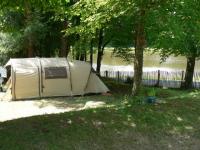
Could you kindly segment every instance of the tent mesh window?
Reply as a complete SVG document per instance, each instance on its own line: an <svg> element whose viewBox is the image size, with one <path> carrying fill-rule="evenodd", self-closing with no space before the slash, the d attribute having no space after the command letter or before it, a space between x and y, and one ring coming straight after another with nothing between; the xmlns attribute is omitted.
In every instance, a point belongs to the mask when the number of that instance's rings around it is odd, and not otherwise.
<svg viewBox="0 0 200 150"><path fill-rule="evenodd" d="M46 67L44 68L45 72L45 79L52 79L63 78L67 78L67 71L66 67Z"/></svg>

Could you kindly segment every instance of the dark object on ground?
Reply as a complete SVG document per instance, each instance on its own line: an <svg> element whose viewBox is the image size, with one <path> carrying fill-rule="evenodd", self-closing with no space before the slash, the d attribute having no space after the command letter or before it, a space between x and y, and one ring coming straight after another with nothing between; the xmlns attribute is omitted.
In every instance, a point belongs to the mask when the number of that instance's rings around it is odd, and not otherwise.
<svg viewBox="0 0 200 150"><path fill-rule="evenodd" d="M147 97L146 98L146 102L152 104L156 103L157 98L154 96L149 96Z"/></svg>
<svg viewBox="0 0 200 150"><path fill-rule="evenodd" d="M125 82L125 83L129 84L133 84L133 78L128 76Z"/></svg>

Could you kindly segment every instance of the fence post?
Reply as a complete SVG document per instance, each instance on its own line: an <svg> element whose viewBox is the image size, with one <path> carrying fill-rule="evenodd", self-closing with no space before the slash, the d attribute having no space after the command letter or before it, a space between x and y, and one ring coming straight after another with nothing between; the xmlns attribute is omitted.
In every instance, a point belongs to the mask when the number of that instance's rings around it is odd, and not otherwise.
<svg viewBox="0 0 200 150"><path fill-rule="evenodd" d="M120 73L121 72L117 71L117 80L119 83L120 79Z"/></svg>
<svg viewBox="0 0 200 150"><path fill-rule="evenodd" d="M106 69L105 74L106 78L108 78L108 71Z"/></svg>
<svg viewBox="0 0 200 150"><path fill-rule="evenodd" d="M158 87L159 87L160 81L160 70L158 70L158 75L157 82L155 86Z"/></svg>

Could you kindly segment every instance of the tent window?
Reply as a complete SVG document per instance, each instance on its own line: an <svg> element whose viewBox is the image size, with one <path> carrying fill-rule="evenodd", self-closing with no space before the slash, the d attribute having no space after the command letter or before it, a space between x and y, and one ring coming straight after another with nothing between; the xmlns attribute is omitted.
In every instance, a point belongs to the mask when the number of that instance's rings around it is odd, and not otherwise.
<svg viewBox="0 0 200 150"><path fill-rule="evenodd" d="M63 78L67 78L67 71L66 67L47 67L43 69L45 70L45 79L52 79Z"/></svg>

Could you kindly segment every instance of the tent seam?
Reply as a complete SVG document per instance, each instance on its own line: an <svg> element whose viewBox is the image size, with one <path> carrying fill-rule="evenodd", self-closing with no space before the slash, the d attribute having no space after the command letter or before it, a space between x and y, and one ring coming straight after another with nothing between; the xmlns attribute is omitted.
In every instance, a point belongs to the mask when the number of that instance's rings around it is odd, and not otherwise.
<svg viewBox="0 0 200 150"><path fill-rule="evenodd" d="M13 79L14 77L13 86L13 90L14 100L16 100L16 89L15 91L16 87L16 73L13 67L12 66L13 70L12 68L13 72Z"/></svg>
<svg viewBox="0 0 200 150"><path fill-rule="evenodd" d="M43 73L42 66L41 59L39 59L40 70L41 82L41 93L43 93ZM41 97L42 97L42 96L41 95Z"/></svg>
<svg viewBox="0 0 200 150"><path fill-rule="evenodd" d="M40 62L40 58L38 58L39 64L39 66L37 66L38 70L38 75L39 89L39 96L41 99L41 83L42 85L41 80L41 69Z"/></svg>
<svg viewBox="0 0 200 150"><path fill-rule="evenodd" d="M71 92L71 96L73 95L72 92L73 94L72 90L73 92L72 80L71 73L71 69L68 59L67 61L67 57L66 60L68 64L69 68L70 80Z"/></svg>

